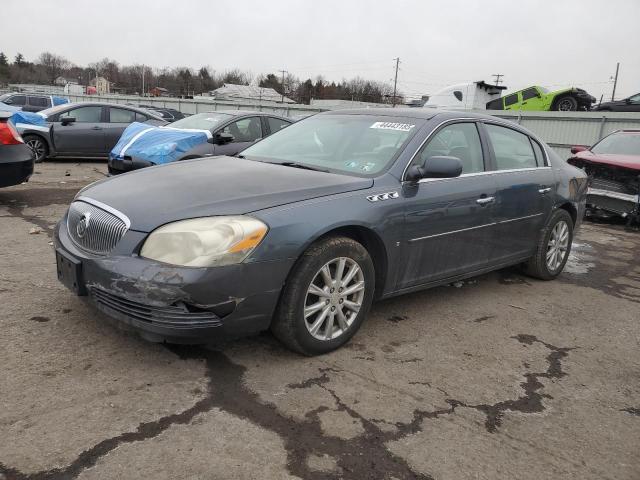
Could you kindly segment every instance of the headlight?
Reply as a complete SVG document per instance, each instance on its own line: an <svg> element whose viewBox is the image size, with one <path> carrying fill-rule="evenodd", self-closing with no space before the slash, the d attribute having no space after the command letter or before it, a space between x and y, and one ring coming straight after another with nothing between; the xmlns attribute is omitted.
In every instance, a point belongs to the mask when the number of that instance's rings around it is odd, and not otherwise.
<svg viewBox="0 0 640 480"><path fill-rule="evenodd" d="M191 267L205 267L229 265L242 262L266 235L268 228L262 221L246 216L221 216L199 218L175 222L163 226L153 231L146 240L141 251L141 256L150 259L170 264Z"/></svg>

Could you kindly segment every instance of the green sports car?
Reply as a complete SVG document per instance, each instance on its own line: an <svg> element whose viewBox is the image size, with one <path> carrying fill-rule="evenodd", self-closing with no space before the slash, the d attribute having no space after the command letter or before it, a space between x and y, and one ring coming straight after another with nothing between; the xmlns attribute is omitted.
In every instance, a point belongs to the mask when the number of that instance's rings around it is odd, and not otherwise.
<svg viewBox="0 0 640 480"><path fill-rule="evenodd" d="M592 105L597 100L583 89L573 87L552 91L540 86L533 86L499 98L486 103L487 110L514 110L537 111L547 111L551 110L562 111L590 110Z"/></svg>

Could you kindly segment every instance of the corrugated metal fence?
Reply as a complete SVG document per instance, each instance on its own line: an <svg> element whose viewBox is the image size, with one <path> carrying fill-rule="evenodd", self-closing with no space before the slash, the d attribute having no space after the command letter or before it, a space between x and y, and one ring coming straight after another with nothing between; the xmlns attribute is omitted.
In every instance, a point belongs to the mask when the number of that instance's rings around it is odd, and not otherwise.
<svg viewBox="0 0 640 480"><path fill-rule="evenodd" d="M495 116L510 120L521 125L535 133L546 142L563 158L567 158L571 155L570 150L571 146L578 145L590 146L611 132L621 129L640 129L640 112L516 112L505 111L505 112L492 112Z"/></svg>

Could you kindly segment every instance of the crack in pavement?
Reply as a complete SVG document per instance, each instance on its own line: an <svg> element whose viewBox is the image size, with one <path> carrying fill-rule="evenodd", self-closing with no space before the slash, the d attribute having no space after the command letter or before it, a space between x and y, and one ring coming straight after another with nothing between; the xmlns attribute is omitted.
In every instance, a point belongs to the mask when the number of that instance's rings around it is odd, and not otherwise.
<svg viewBox="0 0 640 480"><path fill-rule="evenodd" d="M487 417L485 427L490 432L496 432L506 411L533 413L545 410L542 400L551 397L538 392L544 387L539 378L556 379L565 376L561 362L573 348L558 347L542 341L531 335L520 334L512 337L524 345L541 344L551 351L546 358L549 366L545 372L524 374L526 381L521 384L526 394L517 399L504 401L491 405L482 404L474 405L447 398L448 407L430 411L415 409L411 421L392 423L396 431L383 430L377 425L381 421L366 418L344 402L328 384L332 381L328 373L340 373L339 369L331 367L319 369L320 375L296 384L288 384L289 389L321 388L330 394L336 405L334 410L344 412L362 424L363 433L347 440L323 433L320 414L332 408L320 406L306 413L303 420L289 417L278 411L275 405L264 401L244 384L242 379L247 368L234 362L222 352L208 350L202 347L166 346L183 360L199 360L205 363L208 382L206 396L184 411L139 424L136 429L102 441L81 453L67 466L28 474L0 463L0 480L58 480L75 478L83 471L95 466L101 459L120 446L154 438L172 426L189 424L196 416L216 408L250 422L266 430L277 434L283 441L287 455L287 469L290 474L306 479L317 480L331 478L354 479L380 478L381 472L386 478L434 480L431 475L414 471L405 459L391 452L385 445L421 431L423 421L453 414L457 408L472 408L483 412ZM335 458L338 472L315 471L308 466L308 459L311 454Z"/></svg>

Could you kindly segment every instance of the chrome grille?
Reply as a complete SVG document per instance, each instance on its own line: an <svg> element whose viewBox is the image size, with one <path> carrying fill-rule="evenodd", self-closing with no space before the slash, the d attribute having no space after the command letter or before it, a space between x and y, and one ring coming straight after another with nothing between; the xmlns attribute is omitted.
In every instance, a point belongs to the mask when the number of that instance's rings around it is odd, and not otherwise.
<svg viewBox="0 0 640 480"><path fill-rule="evenodd" d="M70 237L79 248L96 255L106 255L112 250L128 230L128 222L124 216L119 216L107 210L86 202L78 200L73 202L68 210L67 227Z"/></svg>

